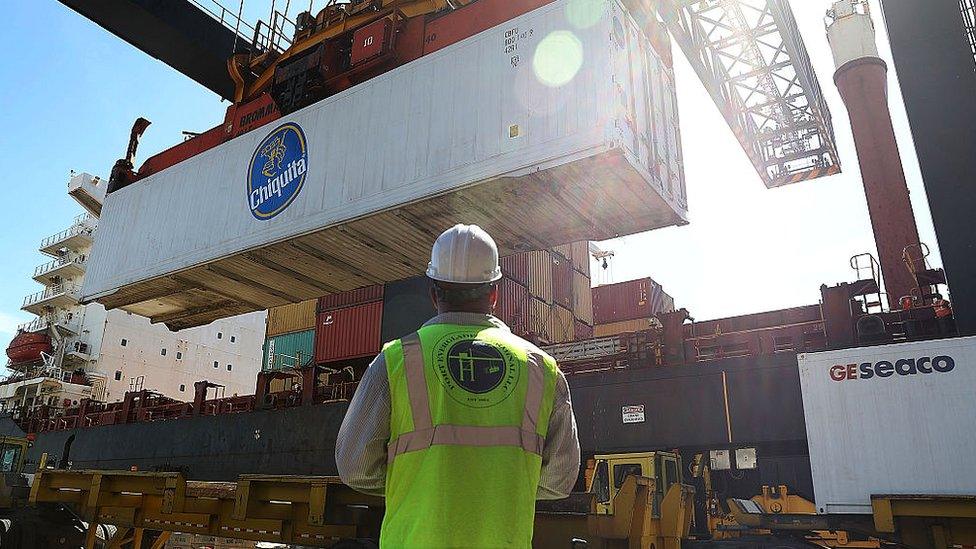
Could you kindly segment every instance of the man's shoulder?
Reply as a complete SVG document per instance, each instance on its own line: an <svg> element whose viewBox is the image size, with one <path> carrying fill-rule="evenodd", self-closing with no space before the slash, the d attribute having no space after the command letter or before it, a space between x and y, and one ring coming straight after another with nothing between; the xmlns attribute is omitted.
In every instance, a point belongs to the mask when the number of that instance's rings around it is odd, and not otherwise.
<svg viewBox="0 0 976 549"><path fill-rule="evenodd" d="M527 340L513 334L513 338L523 347L526 353L531 355L534 354L543 357L545 362L555 368L556 368L556 361L552 356L535 344Z"/></svg>

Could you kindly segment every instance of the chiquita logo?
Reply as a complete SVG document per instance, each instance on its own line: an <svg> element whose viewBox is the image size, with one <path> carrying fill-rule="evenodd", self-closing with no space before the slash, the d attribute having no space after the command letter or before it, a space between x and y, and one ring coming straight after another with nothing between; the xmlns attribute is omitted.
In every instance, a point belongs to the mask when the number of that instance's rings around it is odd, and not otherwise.
<svg viewBox="0 0 976 549"><path fill-rule="evenodd" d="M304 132L297 123L289 123L281 126L270 133L258 146L251 160L248 171L247 195L250 211L255 218L261 220L271 219L283 211L297 198L304 184L308 168L307 144Z"/></svg>

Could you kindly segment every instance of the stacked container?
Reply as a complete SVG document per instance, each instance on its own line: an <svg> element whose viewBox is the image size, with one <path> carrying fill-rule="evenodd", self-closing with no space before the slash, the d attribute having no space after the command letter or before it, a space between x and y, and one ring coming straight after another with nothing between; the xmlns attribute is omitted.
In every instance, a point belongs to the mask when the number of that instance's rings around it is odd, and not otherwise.
<svg viewBox="0 0 976 549"><path fill-rule="evenodd" d="M266 336L271 337L289 333L314 329L315 323L317 302L314 298L306 301L272 308L268 310Z"/></svg>
<svg viewBox="0 0 976 549"><path fill-rule="evenodd" d="M327 364L374 356L379 352L384 303L384 286L376 285L346 292L324 296L318 299L318 314L315 329L315 361L320 364Z"/></svg>
<svg viewBox="0 0 976 549"><path fill-rule="evenodd" d="M664 292L660 284L648 277L635 280L592 288L592 303L594 319L594 336L599 337L617 335L623 333L641 331L651 328L652 320L657 313L673 311L674 305L673 298Z"/></svg>
<svg viewBox="0 0 976 549"><path fill-rule="evenodd" d="M384 342L400 338L418 329L437 313L429 296L429 282L424 275L398 281L324 296L319 299L269 310L269 336L265 350L265 368L280 368L294 365L298 357L313 357L316 363L324 365L344 365L377 355ZM495 313L515 334L541 344L560 343L593 337L593 309L590 290L588 242L579 242L554 249L519 253L501 259L503 277L499 283L499 296Z"/></svg>
<svg viewBox="0 0 976 549"><path fill-rule="evenodd" d="M315 299L269 309L266 328L266 337L263 349L262 370L277 370L293 367L300 367L313 360L314 348L314 329L316 322L316 311L317 303Z"/></svg>
<svg viewBox="0 0 976 549"><path fill-rule="evenodd" d="M510 281L502 287L512 289L512 284L523 286L528 295L522 314L518 319L500 316L518 334L543 344L560 343L591 337L593 324L590 285L588 242L583 241L555 247L551 250L518 253L501 259L501 264L504 277ZM515 299L524 299L520 293Z"/></svg>
<svg viewBox="0 0 976 549"><path fill-rule="evenodd" d="M267 337L264 344L262 367L263 371L302 367L313 361L314 355L314 341L315 329L301 331Z"/></svg>

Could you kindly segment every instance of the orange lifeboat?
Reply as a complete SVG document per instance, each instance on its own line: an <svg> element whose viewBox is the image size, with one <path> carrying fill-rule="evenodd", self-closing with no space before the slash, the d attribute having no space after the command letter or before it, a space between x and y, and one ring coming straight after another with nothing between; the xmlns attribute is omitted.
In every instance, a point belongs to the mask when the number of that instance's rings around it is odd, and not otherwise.
<svg viewBox="0 0 976 549"><path fill-rule="evenodd" d="M51 353L53 348L49 334L41 333L18 332L7 348L6 353L12 365L13 364L25 363L41 360L41 353Z"/></svg>

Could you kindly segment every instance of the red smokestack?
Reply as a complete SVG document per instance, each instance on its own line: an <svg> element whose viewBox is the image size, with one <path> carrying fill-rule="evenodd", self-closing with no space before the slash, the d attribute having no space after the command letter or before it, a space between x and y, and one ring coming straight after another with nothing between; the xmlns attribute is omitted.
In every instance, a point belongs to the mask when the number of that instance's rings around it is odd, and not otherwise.
<svg viewBox="0 0 976 549"><path fill-rule="evenodd" d="M843 0L834 3L830 12L827 32L837 69L834 78L849 114L871 220L890 309L897 309L902 296L910 295L917 284L903 261L904 248L920 243L905 177L894 133L887 100L887 64L878 56L874 30L866 0Z"/></svg>

